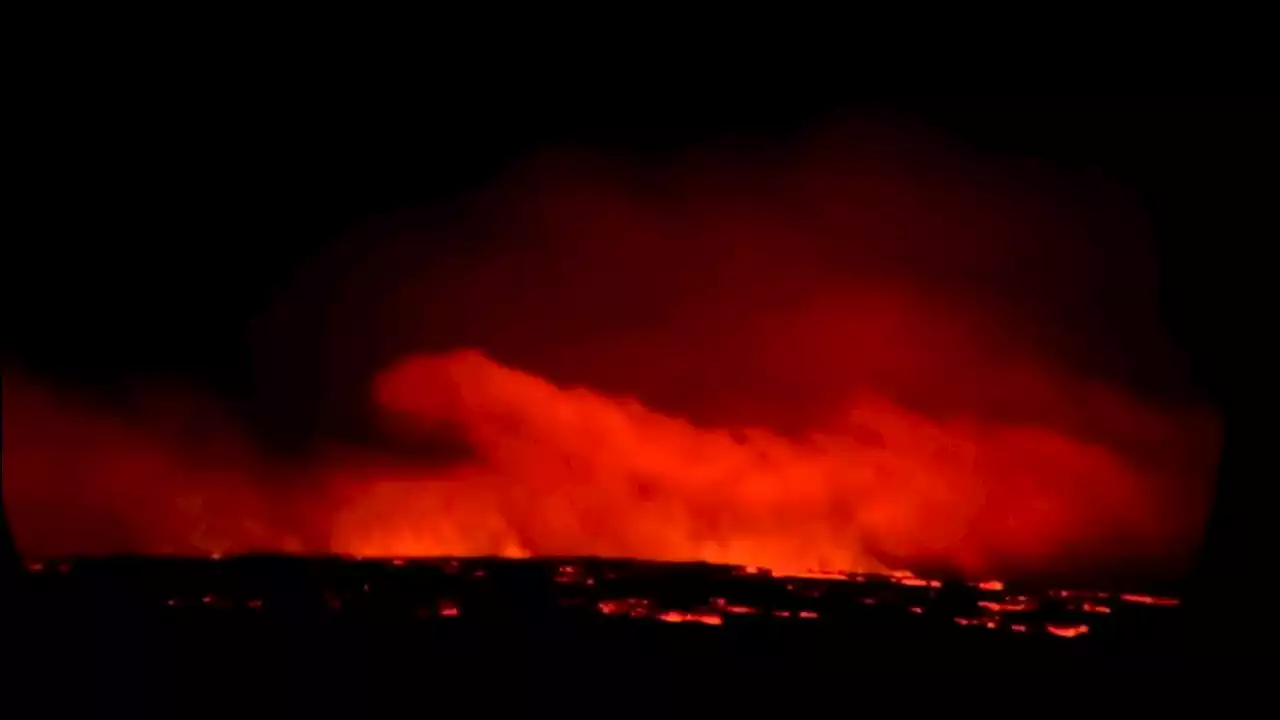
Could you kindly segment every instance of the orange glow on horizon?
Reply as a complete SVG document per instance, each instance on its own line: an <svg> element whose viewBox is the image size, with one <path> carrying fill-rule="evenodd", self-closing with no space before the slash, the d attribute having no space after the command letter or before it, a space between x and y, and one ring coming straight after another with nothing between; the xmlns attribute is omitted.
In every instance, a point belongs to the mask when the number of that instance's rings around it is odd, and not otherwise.
<svg viewBox="0 0 1280 720"><path fill-rule="evenodd" d="M23 559L119 553L220 556L251 552L392 558L395 566L423 557L606 557L734 565L744 574L846 581L845 572L891 573L903 587L941 587L910 572L973 580L1126 570L1181 571L1201 538L1220 437L1219 417L1178 376L1179 359L1161 324L1158 273L1137 201L1104 183L968 154L945 143L851 120L851 126L805 132L765 151L711 147L641 160L552 151L538 154L419 224L418 216L369 223L316 259L253 325L255 402L229 409L206 394L159 384L105 399L55 389L5 368L2 492ZM275 415L297 446L274 438ZM1102 295L1126 306L1099 311ZM977 587L997 593L1005 584L990 579ZM440 254L438 239L465 250Z"/></svg>
<svg viewBox="0 0 1280 720"><path fill-rule="evenodd" d="M862 412L883 428L897 427L904 451L889 452L830 437L799 442L756 430L745 445L723 430L697 428L682 420L581 389L563 389L472 352L409 359L380 376L376 397L387 412L427 427L441 422L458 423L484 459L483 465L425 472L381 464L338 462L324 469L322 489L307 505L319 511L316 526L329 526L328 543L315 549L362 557L394 557L392 565L404 566L406 557L491 555L512 558L540 555L592 555L736 564L747 574L773 571L777 577L848 581L845 568L873 568L910 587L941 587L904 570L884 567L882 557L865 547L868 537L878 547L917 548L952 553L958 566L973 566L975 549L964 529L978 521L980 480L970 472L918 459L925 450L909 448L945 436L945 430L886 403ZM257 519L269 498L233 482L219 498L173 499L219 522L184 540L220 556L230 552L307 546L298 539L273 535L269 524ZM167 524L144 528L156 538L143 547L163 548L163 537L186 521L176 513ZM1074 534L1074 525L1037 524L1047 543L1054 533ZM885 483L885 474L929 479L927 484ZM1098 456L1093 475L1125 472ZM31 528L20 515L14 525L21 540ZM643 502L636 502L636 477L645 477ZM985 580L978 588L998 592L1005 584ZM1162 599L1130 595L1128 601L1164 604ZM133 465L124 465L120 479L133 481ZM1109 482L1120 488L1131 480L1113 474ZM1041 450L1068 451L1054 439ZM126 433L117 449L136 442ZM578 488L571 495L555 491L560 486ZM1065 464L1083 469L1076 458ZM590 518L612 518L606 525Z"/></svg>

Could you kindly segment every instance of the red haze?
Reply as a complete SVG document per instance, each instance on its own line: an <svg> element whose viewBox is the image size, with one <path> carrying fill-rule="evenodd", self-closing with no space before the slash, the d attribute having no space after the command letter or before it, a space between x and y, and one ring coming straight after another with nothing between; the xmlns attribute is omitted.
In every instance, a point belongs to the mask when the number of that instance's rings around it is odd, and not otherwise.
<svg viewBox="0 0 1280 720"><path fill-rule="evenodd" d="M725 145L680 157L626 161L565 152L531 159L483 193L429 215L370 226L314 264L261 327L264 405L321 419L307 430L334 437L306 463L269 462L229 427L183 439L157 411L94 413L27 388L5 393L5 492L20 547L29 553L284 549L380 554L593 554L724 561L799 570L944 565L980 576L1182 563L1200 536L1219 440L1215 416L1194 402L1161 329L1145 226L1133 201L1101 179L976 159L936 142L863 125L839 134L815 134L785 148Z"/></svg>

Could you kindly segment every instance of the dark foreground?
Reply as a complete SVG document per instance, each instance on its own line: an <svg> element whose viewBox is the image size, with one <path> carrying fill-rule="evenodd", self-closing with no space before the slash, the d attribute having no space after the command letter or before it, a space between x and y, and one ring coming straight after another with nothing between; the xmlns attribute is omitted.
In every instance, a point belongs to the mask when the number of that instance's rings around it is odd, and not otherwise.
<svg viewBox="0 0 1280 720"><path fill-rule="evenodd" d="M73 711L174 717L216 707L244 716L402 715L404 707L458 707L478 712L495 704L613 712L654 697L711 698L714 702L751 705L776 691L797 698L886 703L901 708L932 702L984 705L1030 692L1048 703L1057 698L1123 692L1177 705L1183 683L1203 680L1206 664L1186 640L1184 610L1174 598L1025 588L883 576L777 577L751 568L584 560L503 561L490 559L388 562L292 558L244 557L220 560L111 559L31 566L11 618L17 626L18 687L50 716Z"/></svg>

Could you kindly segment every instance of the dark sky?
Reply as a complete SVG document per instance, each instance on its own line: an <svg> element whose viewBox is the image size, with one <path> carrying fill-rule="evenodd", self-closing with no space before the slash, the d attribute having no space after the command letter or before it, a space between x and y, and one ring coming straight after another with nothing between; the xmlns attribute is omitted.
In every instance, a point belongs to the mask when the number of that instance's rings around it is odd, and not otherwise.
<svg viewBox="0 0 1280 720"><path fill-rule="evenodd" d="M1251 303L1235 296L1250 291L1226 280L1250 245L1275 146L1262 102L1215 98L1114 99L1069 97L1011 98L972 97L892 98L797 84L784 90L727 81L717 92L656 82L605 89L586 85L487 87L483 93L459 80L411 93L406 86L356 92L284 91L233 82L192 82L169 86L144 79L87 77L37 114L53 128L32 144L37 164L25 185L35 190L34 217L18 247L12 289L22 301L7 343L16 357L37 372L90 380L162 373L188 377L236 396L250 390L250 324L313 256L361 224L392 211L424 207L480 187L501 169L534 149L565 143L629 152L676 148L736 134L778 135L829 116L836 110L870 112L935 129L994 157L1025 157L1067 172L1097 173L1137 192L1151 216L1162 261L1165 309L1169 325L1194 355L1202 383L1214 389L1224 379L1221 313Z"/></svg>

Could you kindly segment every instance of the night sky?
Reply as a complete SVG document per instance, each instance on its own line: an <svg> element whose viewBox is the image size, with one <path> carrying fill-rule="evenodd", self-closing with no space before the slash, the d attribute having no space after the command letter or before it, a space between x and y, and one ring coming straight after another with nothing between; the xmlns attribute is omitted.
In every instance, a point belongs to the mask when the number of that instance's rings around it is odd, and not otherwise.
<svg viewBox="0 0 1280 720"><path fill-rule="evenodd" d="M882 98L822 88L784 92L738 87L711 93L675 86L592 92L576 86L497 89L482 95L437 89L417 95L277 93L229 82L189 85L166 94L144 79L123 79L107 87L85 77L83 92L66 92L47 118L57 132L42 134L35 147L40 163L27 180L38 201L29 240L18 247L17 291L31 311L17 313L9 341L13 356L34 370L84 380L112 380L140 373L176 373L240 395L250 383L248 328L304 263L355 227L389 212L422 207L477 189L507 165L542 147L568 144L632 152L683 147L735 134L778 135L843 111L868 111L937 129L992 155L1033 158L1061 169L1101 172L1141 194L1153 219L1164 264L1164 297L1171 327L1195 352L1205 386L1221 384L1217 308L1233 302L1223 275L1235 271L1265 186L1250 181L1266 171L1273 147L1261 103L1209 98L1123 99L1076 98Z"/></svg>

